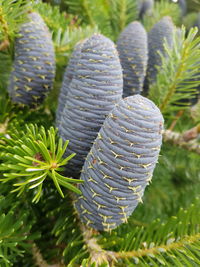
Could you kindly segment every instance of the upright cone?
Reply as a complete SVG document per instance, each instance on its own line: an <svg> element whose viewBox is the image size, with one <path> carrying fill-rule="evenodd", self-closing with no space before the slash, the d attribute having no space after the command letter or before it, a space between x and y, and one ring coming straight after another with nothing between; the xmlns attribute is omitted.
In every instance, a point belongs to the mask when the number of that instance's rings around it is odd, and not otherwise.
<svg viewBox="0 0 200 267"><path fill-rule="evenodd" d="M132 213L142 198L145 188L151 180L154 168L158 159L160 148L162 141L163 117L159 110L152 101L139 95L135 95L121 100L118 105L114 108L105 121L87 157L82 171L81 178L85 182L78 188L82 191L82 195L77 198L75 205L82 221L94 229L108 231L127 221L127 219Z"/></svg>
<svg viewBox="0 0 200 267"><path fill-rule="evenodd" d="M10 77L9 93L13 101L18 103L25 104L30 106L34 106L42 102L44 98L49 91L52 87L55 73L55 64L53 43L49 32L43 20L39 14L34 12L28 14L29 21L21 26L19 36L16 40L15 45L15 58L13 70Z"/></svg>
<svg viewBox="0 0 200 267"><path fill-rule="evenodd" d="M87 155L106 117L122 97L122 90L123 86L122 71L117 51L113 42L104 36L99 34L95 34L84 43L81 50L81 54L75 75L70 85L64 109L60 120L59 129L60 136L65 140L70 140L70 141L67 151L69 155L76 152L76 156L67 164L66 169L67 174L74 177L78 177Z"/></svg>
<svg viewBox="0 0 200 267"><path fill-rule="evenodd" d="M76 45L69 61L69 63L64 74L64 77L61 89L59 95L57 112L56 113L56 124L58 128L60 121L65 105L67 96L69 89L70 84L72 80L75 75L77 66L78 66L79 59L81 55L81 50L84 41L80 41L82 42L78 42Z"/></svg>
<svg viewBox="0 0 200 267"><path fill-rule="evenodd" d="M117 49L119 53L121 63L123 70L123 75L124 87L123 96L125 97L136 94L140 94L143 88L143 84L146 73L147 64L148 56L147 39L147 35L146 31L140 22L135 21L129 24L120 35L117 44Z"/></svg>
<svg viewBox="0 0 200 267"><path fill-rule="evenodd" d="M158 68L161 64L161 57L159 53L165 55L164 43L165 41L166 40L170 47L173 43L173 38L174 26L172 21L171 18L166 16L161 19L158 23L156 23L148 35L148 48L149 54L147 71L146 84L149 88L149 85L155 82L157 73L158 72Z"/></svg>

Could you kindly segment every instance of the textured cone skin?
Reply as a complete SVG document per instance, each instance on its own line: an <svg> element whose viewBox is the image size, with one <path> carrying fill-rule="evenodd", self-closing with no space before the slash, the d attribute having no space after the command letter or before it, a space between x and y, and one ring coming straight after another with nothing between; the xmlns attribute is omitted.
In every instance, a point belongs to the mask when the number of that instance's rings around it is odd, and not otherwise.
<svg viewBox="0 0 200 267"><path fill-rule="evenodd" d="M106 119L87 157L83 167L81 177L85 182L78 187L82 191L82 195L75 200L75 205L82 221L88 225L98 230L108 231L116 227L127 220L141 200L146 186L150 182L158 157L162 140L163 116L153 102L139 95L134 95L121 100L117 106L112 111Z"/></svg>
<svg viewBox="0 0 200 267"><path fill-rule="evenodd" d="M56 124L58 128L60 121L61 117L65 104L67 95L69 88L70 82L71 84L72 79L75 74L76 68L80 57L81 49L83 44L83 40L82 42L77 43L72 54L68 65L64 74L64 78L60 92L58 102L58 106L56 114Z"/></svg>
<svg viewBox="0 0 200 267"><path fill-rule="evenodd" d="M129 24L121 34L118 41L117 46L123 71L124 88L123 95L125 97L132 95L141 93L146 72L148 56L147 39L147 34L144 28L140 22L135 21Z"/></svg>
<svg viewBox="0 0 200 267"><path fill-rule="evenodd" d="M170 17L164 17L157 23L156 23L148 35L148 46L149 54L147 72L147 79L146 84L151 84L156 81L157 70L158 72L157 67L161 65L161 58L159 54L159 53L164 54L165 54L164 44L165 40L166 39L169 45L172 46L173 42L173 38L174 26Z"/></svg>
<svg viewBox="0 0 200 267"><path fill-rule="evenodd" d="M116 104L122 97L123 84L122 71L117 51L112 41L105 37L99 34L95 34L84 43L81 50L81 54L78 65L76 70L76 74L71 83L69 89L64 110L61 117L61 121L59 125L59 132L61 137L65 140L70 140L66 155L73 153L77 153L75 157L68 162L66 173L74 177L78 177L87 155L106 117Z"/></svg>
<svg viewBox="0 0 200 267"><path fill-rule="evenodd" d="M139 0L138 5L138 9L139 17L141 20L146 13L151 13L154 5L154 0Z"/></svg>
<svg viewBox="0 0 200 267"><path fill-rule="evenodd" d="M43 20L38 13L31 13L27 16L29 16L30 21L22 25L21 30L20 28L19 36L16 40L15 45L15 56L14 67L10 79L9 93L13 101L16 102L32 106L42 102L47 92L52 88L55 72L55 64L53 43L49 32Z"/></svg>

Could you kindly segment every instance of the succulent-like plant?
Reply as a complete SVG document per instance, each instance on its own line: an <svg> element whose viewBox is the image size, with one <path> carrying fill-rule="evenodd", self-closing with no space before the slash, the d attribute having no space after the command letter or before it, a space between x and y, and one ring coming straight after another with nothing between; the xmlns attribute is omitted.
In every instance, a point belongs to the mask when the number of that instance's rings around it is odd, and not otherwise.
<svg viewBox="0 0 200 267"><path fill-rule="evenodd" d="M121 66L117 51L113 42L102 35L98 34L95 34L85 41L81 50L81 54L78 65L76 69L76 73L70 85L66 100L65 106L60 120L59 129L60 136L65 140L70 140L68 151L69 154L76 153L76 155L67 166L67 174L75 177L79 176L82 167L86 157L106 117L122 97L123 82Z"/></svg>
<svg viewBox="0 0 200 267"><path fill-rule="evenodd" d="M108 231L127 221L127 219L132 213L142 198L145 188L151 180L153 171L157 162L162 139L163 117L159 110L152 101L139 95L135 95L126 98L120 101L118 105L114 108L105 121L87 157L82 171L81 178L85 182L78 188L82 191L82 195L76 200L75 205L82 221L95 229Z"/></svg>
<svg viewBox="0 0 200 267"><path fill-rule="evenodd" d="M154 0L139 0L138 2L138 6L139 18L142 19L145 14L148 13L152 12L152 11L154 4Z"/></svg>
<svg viewBox="0 0 200 267"><path fill-rule="evenodd" d="M46 25L41 17L38 13L33 12L28 14L29 21L21 26L18 38L16 38L15 47L15 57L13 70L11 74L10 80L9 93L13 101L15 102L32 106L36 105L42 101L47 93L52 87L55 73L55 64L53 43L49 32Z"/></svg>
<svg viewBox="0 0 200 267"><path fill-rule="evenodd" d="M67 95L69 88L69 86L76 72L76 67L77 67L80 56L82 46L84 41L81 41L77 43L72 54L70 58L69 63L65 71L62 86L59 95L58 103L58 107L56 113L56 124L58 128L60 121L60 120L65 104Z"/></svg>
<svg viewBox="0 0 200 267"><path fill-rule="evenodd" d="M147 39L147 35L146 31L140 22L134 21L128 25L120 35L117 43L117 47L119 54L121 63L123 70L123 75L124 87L123 96L125 97L136 94L140 94L142 90L144 80L146 73L147 64L148 56Z"/></svg>
<svg viewBox="0 0 200 267"><path fill-rule="evenodd" d="M166 54L166 52L164 46L164 45L165 38L169 46L172 46L173 42L173 33L175 28L172 21L170 17L166 16L161 19L158 23L156 23L148 35L148 46L149 56L148 61L147 74L145 84L146 88L150 84L154 83L156 79L158 68L161 64L161 58L160 53L164 55Z"/></svg>

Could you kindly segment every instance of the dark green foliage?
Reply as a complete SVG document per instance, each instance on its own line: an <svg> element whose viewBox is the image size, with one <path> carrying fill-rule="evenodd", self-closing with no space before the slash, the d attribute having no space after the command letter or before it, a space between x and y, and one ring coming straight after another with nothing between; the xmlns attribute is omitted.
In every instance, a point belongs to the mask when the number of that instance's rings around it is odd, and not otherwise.
<svg viewBox="0 0 200 267"><path fill-rule="evenodd" d="M19 29L21 23L25 21L26 19L26 12L28 8L28 2L25 0L20 0L16 1L10 0L1 0L0 3L0 41L6 41L10 42L16 35Z"/></svg>
<svg viewBox="0 0 200 267"><path fill-rule="evenodd" d="M181 12L179 7L180 6L173 2L172 2L169 0L158 0L160 1L155 1L155 3L152 11L149 15L148 13L143 17L142 21L145 27L148 32L152 29L154 25L160 21L163 17L169 16L173 22L176 26L180 26L182 25L181 18Z"/></svg>
<svg viewBox="0 0 200 267"><path fill-rule="evenodd" d="M148 46L149 56L148 61L147 74L145 87L146 91L148 87L156 81L156 76L158 71L158 67L162 64L160 53L164 55L166 55L166 53L164 47L164 42L166 39L169 46L170 47L171 47L173 42L173 36L174 26L170 17L164 17L156 24L154 26L148 35Z"/></svg>
<svg viewBox="0 0 200 267"><path fill-rule="evenodd" d="M6 167L9 159L10 165L0 171L0 179L11 179L0 183L0 266L35 267L39 265L33 247L37 248L42 258L40 262L41 266L96 267L117 266L121 267L142 266L200 266L199 254L200 248L199 224L200 160L199 154L182 149L168 143L164 143L153 176L153 183L146 188L142 199L144 204L139 204L127 222L108 232L99 232L82 224L73 205L73 194L59 182L78 182L65 177L63 166L68 167L64 159L60 160L64 165L55 169L58 184L54 185L52 176L48 175L43 183L40 201L32 203L40 185L30 190L28 181L37 176L35 172L28 172L25 162L30 155L23 149L26 145L33 153L42 152L39 144L43 144L47 150L52 160L55 150L63 151L64 147L52 127L56 115L57 99L62 82L63 74L75 45L81 40L85 39L98 32L115 41L127 25L138 18L137 0L0 0L0 155L0 168ZM150 88L148 97L156 103L165 117L165 129L171 128L180 133L198 125L200 121L200 102L192 108L188 105L176 105L185 98L191 99L196 94L195 90L199 85L199 37L195 29L189 30L194 24L200 9L199 0L187 0L187 14L182 18L179 3L174 3L170 0L156 0L151 12L147 12L140 21L148 32L165 16L170 16L176 26L185 25L187 31L181 30L178 39L175 35L172 48L165 42L165 54L161 55L161 64L158 69L155 82ZM34 11L39 13L49 29L55 47L56 63L56 76L52 91L41 105L34 109L11 102L7 94L8 80L14 55L14 38L19 38L18 33L21 25L29 21L27 15ZM104 160L117 157L107 165L101 162L100 169L107 168L110 175L118 175L117 183L123 181L121 173L112 172L113 164L117 161L121 163L121 157L111 154L110 145L106 148L102 139L101 143L108 153L102 154ZM120 149L130 135L136 137L138 132L126 132L117 144L119 137L113 126L111 139L117 139L112 145ZM21 182L25 184L24 193L17 197L15 193L9 193L14 189L13 185ZM112 195L106 187L102 194L108 194L109 212L118 211L118 207L112 207ZM98 164L95 157L89 171L93 176L86 180L86 184L91 184L96 178L93 167ZM103 180L108 186L115 187L114 181L108 177ZM121 152L126 153L135 148L133 144ZM193 146L199 143L199 138L187 143ZM90 104L92 97L83 95L82 100L87 99ZM78 124L81 125L83 110L79 114ZM34 161L29 160L29 167L37 167ZM95 190L101 190L102 185L100 180ZM42 164L49 167L48 160L43 161L41 157ZM80 92L87 85L80 83ZM126 118L119 122L127 125ZM99 203L103 205L106 201L102 198ZM63 197L57 192L62 188ZM95 68L97 62L89 62ZM134 114L139 116L140 112L136 109ZM21 170L15 170L15 166L21 166ZM112 119L115 127L118 120ZM131 155L130 160L134 160L136 155ZM81 132L75 129L74 135ZM109 79L102 76L102 81ZM74 112L79 105L74 105ZM140 123L145 120L142 116ZM31 123L37 124L32 128ZM106 131L105 139L109 136ZM41 175L46 171L40 170ZM20 175L13 177L16 172ZM69 70L70 76L74 74ZM132 124L132 128L137 126Z"/></svg>
<svg viewBox="0 0 200 267"><path fill-rule="evenodd" d="M79 175L85 159L91 147L93 142L96 137L105 118L122 96L122 87L123 83L122 78L122 72L121 67L116 49L112 41L102 35L96 34L84 42L81 51L81 56L73 79L69 87L65 105L59 126L59 133L63 140L70 140L67 153L76 153L76 155L69 163L66 169L66 172L73 177L77 177Z"/></svg>
<svg viewBox="0 0 200 267"><path fill-rule="evenodd" d="M65 177L59 173L63 170L62 167L66 165L71 158L74 157L74 154L69 155L66 159L62 159L68 144L67 140L63 145L62 139L57 139L56 132L52 126L46 133L44 127L39 128L33 125L31 125L26 127L26 132L20 132L12 133L2 139L0 149L1 149L0 158L4 160L0 167L0 170L4 172L3 176L0 180L4 183L14 181L13 186L16 188L11 192L18 192L19 197L24 191L33 190L33 202L38 202L42 196L43 190L43 183L48 176L52 179L58 191L62 197L65 197L60 187L60 185L65 187L77 193L81 192L74 186L70 183L77 183L82 181L76 180Z"/></svg>
<svg viewBox="0 0 200 267"><path fill-rule="evenodd" d="M136 0L75 0L77 1L71 0L63 0L64 3L66 3L66 7L69 12L70 13L78 15L82 22L88 22L88 24L92 26L97 25L102 34L106 35L113 40L116 40L119 34L124 28L124 27L137 18L138 8Z"/></svg>
<svg viewBox="0 0 200 267"><path fill-rule="evenodd" d="M50 34L47 28L39 14L35 13L29 13L29 19L30 21L22 25L19 33L19 37L16 39L15 48L15 58L14 65L10 80L9 93L13 101L31 106L39 104L43 100L45 96L52 87L53 83L55 69L54 56L54 52L53 45Z"/></svg>
<svg viewBox="0 0 200 267"><path fill-rule="evenodd" d="M125 97L136 94L140 94L143 88L143 84L146 73L147 63L148 57L147 38L147 34L144 28L140 22L135 21L128 25L120 35L117 43L117 47L123 71L123 79L124 83L123 88L123 96Z"/></svg>
<svg viewBox="0 0 200 267"><path fill-rule="evenodd" d="M109 231L127 220L141 200L146 186L151 180L153 171L158 158L162 137L161 133L163 126L163 118L158 108L150 101L139 95L136 95L120 101L118 105L114 108L105 121L92 148L87 157L82 171L81 178L85 183L79 187L83 194L77 201L76 206L82 220L90 226L96 229Z"/></svg>
<svg viewBox="0 0 200 267"><path fill-rule="evenodd" d="M30 250L31 244L30 244L32 240L37 239L38 235L32 236L30 232L32 227L35 222L34 218L30 214L28 210L28 206L20 202L15 200L12 196L8 195L7 194L5 198L2 194L0 197L0 241L1 239L0 248L0 266L3 267L17 266L13 264L15 264L19 257L23 257L26 251Z"/></svg>
<svg viewBox="0 0 200 267"><path fill-rule="evenodd" d="M176 215L171 217L162 223L159 219L151 221L147 226L137 226L132 229L124 236L122 231L118 233L113 232L112 237L102 238L100 243L109 250L108 240L115 236L115 247L117 251L122 251L124 254L123 261L119 261L115 266L135 266L136 263L140 266L150 266L151 264L154 266L185 266L186 263L189 266L198 266L200 260L199 251L199 242L200 238L199 223L200 218L199 207L200 199L198 198L186 209L180 208Z"/></svg>
<svg viewBox="0 0 200 267"><path fill-rule="evenodd" d="M186 37L185 29L184 28L178 32L174 32L173 37L173 46L165 41L164 52L160 57L162 68L158 71L156 82L150 85L149 96L159 107L164 115L168 116L172 115L172 112L180 110L180 106L176 106L181 104L181 109L187 109L191 106L187 102L194 100L197 94L197 90L196 88L200 86L199 73L200 63L199 59L200 53L200 43L199 45L200 37L196 38L197 33L197 29L192 28ZM184 98L188 101L183 102ZM167 57L164 55L167 54Z"/></svg>

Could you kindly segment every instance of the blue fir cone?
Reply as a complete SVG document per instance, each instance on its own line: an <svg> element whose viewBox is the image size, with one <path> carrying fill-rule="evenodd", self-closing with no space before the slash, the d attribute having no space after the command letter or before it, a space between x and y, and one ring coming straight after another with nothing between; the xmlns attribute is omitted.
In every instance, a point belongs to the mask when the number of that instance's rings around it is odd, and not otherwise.
<svg viewBox="0 0 200 267"><path fill-rule="evenodd" d="M106 117L122 97L123 84L122 71L117 51L113 42L102 35L98 34L94 34L91 38L87 39L82 46L81 53L75 75L70 84L66 100L65 106L62 113L58 129L61 137L65 140L70 140L67 151L67 156L72 153L76 153L76 156L70 160L66 167L66 173L71 176L75 177L79 177L81 169L84 163L85 159Z"/></svg>
<svg viewBox="0 0 200 267"><path fill-rule="evenodd" d="M146 31L140 22L135 21L129 24L120 35L117 44L117 49L119 53L121 63L123 70L123 75L124 87L123 96L125 97L136 94L140 94L143 88L144 79L146 74L148 56L147 39L147 35Z"/></svg>
<svg viewBox="0 0 200 267"><path fill-rule="evenodd" d="M127 221L127 219L132 213L142 199L145 188L148 185L152 178L153 171L157 162L162 141L163 118L161 113L154 103L146 98L139 95L134 95L121 100L106 119L85 161L82 171L81 178L85 182L78 187L82 191L82 195L76 198L75 206L82 221L89 226L98 230L108 231Z"/></svg>
<svg viewBox="0 0 200 267"><path fill-rule="evenodd" d="M42 102L49 91L52 88L55 74L55 59L53 43L48 29L40 15L37 13L33 12L28 14L29 21L21 26L18 39L16 37L15 46L15 58L14 63L13 70L10 77L9 94L13 102L34 106Z"/></svg>
<svg viewBox="0 0 200 267"><path fill-rule="evenodd" d="M142 19L145 14L149 14L153 12L152 11L154 6L154 0L138 0L138 10L139 18Z"/></svg>
<svg viewBox="0 0 200 267"><path fill-rule="evenodd" d="M172 2L174 2L178 4L181 11L181 15L183 16L186 15L187 11L187 4L186 0L172 0Z"/></svg>
<svg viewBox="0 0 200 267"><path fill-rule="evenodd" d="M76 70L79 60L81 53L81 49L83 45L84 41L81 41L77 43L71 56L67 67L64 74L64 77L61 89L59 95L58 103L58 107L56 113L56 126L58 127L60 122L61 116L65 105L66 99L70 84L76 72Z"/></svg>
<svg viewBox="0 0 200 267"><path fill-rule="evenodd" d="M170 47L171 46L173 45L173 33L175 29L175 28L172 21L170 17L166 16L161 19L158 23L156 23L148 35L148 48L149 54L147 71L146 82L145 80L146 86L148 86L156 81L156 77L158 70L158 68L161 64L161 57L159 53L166 55L165 48L164 50L164 45L165 39Z"/></svg>

